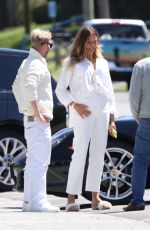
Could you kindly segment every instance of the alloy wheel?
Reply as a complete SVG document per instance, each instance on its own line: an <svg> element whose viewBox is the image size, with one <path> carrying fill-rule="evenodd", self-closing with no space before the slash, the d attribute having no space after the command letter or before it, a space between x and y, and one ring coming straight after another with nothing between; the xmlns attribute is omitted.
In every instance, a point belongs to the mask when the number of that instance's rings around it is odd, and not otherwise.
<svg viewBox="0 0 150 230"><path fill-rule="evenodd" d="M133 156L130 152L123 148L117 147L109 147L111 148L107 148L105 155L105 160L103 173L101 182L100 195L100 196L106 200L112 201L112 202L124 200L131 195L131 170L133 158Z"/></svg>
<svg viewBox="0 0 150 230"><path fill-rule="evenodd" d="M12 168L13 161L21 152L26 151L26 147L25 146L21 141L16 138L11 137L7 137L0 140L0 182L5 185L8 186L14 186L15 184L15 180L13 175Z"/></svg>

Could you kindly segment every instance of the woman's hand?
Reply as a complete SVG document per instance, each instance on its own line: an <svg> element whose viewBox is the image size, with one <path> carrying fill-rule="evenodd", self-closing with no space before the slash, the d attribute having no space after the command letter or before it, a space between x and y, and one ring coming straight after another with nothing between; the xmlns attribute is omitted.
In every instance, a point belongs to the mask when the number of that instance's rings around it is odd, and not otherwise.
<svg viewBox="0 0 150 230"><path fill-rule="evenodd" d="M79 115L83 118L88 117L91 113L91 111L87 108L89 107L83 104L80 104L76 103L72 102L74 103L70 103L73 104L73 107Z"/></svg>
<svg viewBox="0 0 150 230"><path fill-rule="evenodd" d="M117 132L115 122L114 121L110 123L109 126L108 131L111 136L115 138L117 138Z"/></svg>

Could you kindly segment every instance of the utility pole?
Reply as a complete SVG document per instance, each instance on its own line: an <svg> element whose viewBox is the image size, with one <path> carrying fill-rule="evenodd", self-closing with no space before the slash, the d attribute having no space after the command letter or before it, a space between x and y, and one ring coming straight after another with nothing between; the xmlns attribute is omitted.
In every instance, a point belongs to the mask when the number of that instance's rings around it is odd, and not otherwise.
<svg viewBox="0 0 150 230"><path fill-rule="evenodd" d="M84 20L93 19L95 17L94 10L94 0L82 0L82 4L83 10Z"/></svg>
<svg viewBox="0 0 150 230"><path fill-rule="evenodd" d="M25 30L26 34L29 34L30 32L30 13L29 4L29 0L24 0L24 12L25 26Z"/></svg>
<svg viewBox="0 0 150 230"><path fill-rule="evenodd" d="M98 18L110 18L109 2L109 1L110 0L96 0L97 2L97 8Z"/></svg>

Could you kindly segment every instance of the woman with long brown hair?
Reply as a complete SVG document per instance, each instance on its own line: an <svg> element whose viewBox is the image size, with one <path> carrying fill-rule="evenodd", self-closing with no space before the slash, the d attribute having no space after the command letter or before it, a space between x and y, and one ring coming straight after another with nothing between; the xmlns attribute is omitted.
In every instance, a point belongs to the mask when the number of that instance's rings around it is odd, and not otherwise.
<svg viewBox="0 0 150 230"><path fill-rule="evenodd" d="M109 125L116 129L114 121L114 113L115 109L114 100L114 95L107 61L102 57L101 48L99 44L99 36L96 30L91 27L83 27L78 33L73 44L69 57L65 60L60 77L57 84L56 93L61 103L63 103L66 107L69 106L72 110L73 118L74 138L73 143L74 151L69 171L67 187L68 199L66 207L66 211L79 211L80 207L78 203L75 202L75 197L82 193L82 189L84 169L89 146L89 161L86 184L86 190L92 192L92 209L107 209L111 208L111 203L101 200L99 196L100 184L104 162L104 156L106 148L108 133L108 129ZM110 134L112 134L112 130L110 128Z"/></svg>

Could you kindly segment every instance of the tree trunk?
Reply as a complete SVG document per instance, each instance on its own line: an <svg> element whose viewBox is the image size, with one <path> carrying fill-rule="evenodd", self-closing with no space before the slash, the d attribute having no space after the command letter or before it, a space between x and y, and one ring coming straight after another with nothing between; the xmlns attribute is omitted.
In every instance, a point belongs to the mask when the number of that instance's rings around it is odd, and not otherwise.
<svg viewBox="0 0 150 230"><path fill-rule="evenodd" d="M85 0L87 1L83 0L82 1L83 10L84 20L93 19L95 17L94 10L94 0Z"/></svg>
<svg viewBox="0 0 150 230"><path fill-rule="evenodd" d="M28 34L30 33L30 13L29 0L24 0L24 11L25 23L24 21L25 25L25 33Z"/></svg>
<svg viewBox="0 0 150 230"><path fill-rule="evenodd" d="M97 18L110 18L109 4L109 0L96 0L96 7L97 5L96 9L97 13Z"/></svg>
<svg viewBox="0 0 150 230"><path fill-rule="evenodd" d="M16 24L16 1L15 0L11 0L10 2L10 0L6 0L7 13L8 21L8 25L11 26L15 26Z"/></svg>

